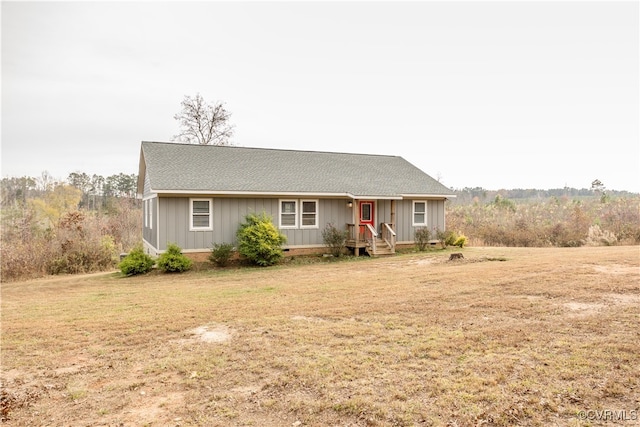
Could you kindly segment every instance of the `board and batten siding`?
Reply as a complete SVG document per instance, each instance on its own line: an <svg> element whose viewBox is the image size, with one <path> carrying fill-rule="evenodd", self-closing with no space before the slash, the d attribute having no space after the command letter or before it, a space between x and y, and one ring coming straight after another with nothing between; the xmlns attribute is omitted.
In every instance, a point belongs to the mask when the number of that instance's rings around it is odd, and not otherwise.
<svg viewBox="0 0 640 427"><path fill-rule="evenodd" d="M155 255L158 245L158 224L157 220L158 216L158 199L151 192L150 182L148 173L145 172L142 197L143 201L142 230L143 246L146 252ZM151 218L151 224L147 223ZM149 210L151 214L149 216Z"/></svg>
<svg viewBox="0 0 640 427"><path fill-rule="evenodd" d="M162 197L148 199L153 215L152 227L143 227L143 239L159 251L165 251L168 243L175 243L184 250L195 251L208 251L217 243L236 243L236 232L247 214L264 212L273 218L274 225L279 226L279 200L291 200L291 198L212 198L213 224L213 231L190 231L189 205L190 197ZM328 223L332 223L339 229L345 229L347 223L353 222L353 208L348 208L346 199L318 199L318 228L285 228L280 230L288 239L283 247L323 247L322 231ZM413 200L397 200L396 205L396 238L398 242L413 242L417 226L413 226ZM445 230L445 200L432 200L427 200L427 227L432 231L436 229ZM391 200L376 200L376 229L383 222L391 222ZM300 199L296 199L300 210Z"/></svg>
<svg viewBox="0 0 640 427"><path fill-rule="evenodd" d="M414 200L403 200L396 202L396 237L398 242L413 242L416 229L421 228L413 225L413 204ZM434 229L445 230L445 220L444 216L445 208L445 200L439 200L427 199L427 226L432 232ZM424 201L423 198L418 201Z"/></svg>
<svg viewBox="0 0 640 427"><path fill-rule="evenodd" d="M157 248L158 243L157 238L157 219L158 215L157 202L158 198L151 198L143 200L143 216L142 220L143 228L143 239L153 247ZM148 214L147 209L151 210L151 222L152 223L148 224Z"/></svg>
<svg viewBox="0 0 640 427"><path fill-rule="evenodd" d="M318 226L314 228L279 229L287 237L287 241L284 246L287 247L303 247L324 246L322 235L323 230L327 224L331 223L340 230L346 230L346 224L352 221L352 208L347 207L347 200L343 199L319 199L307 198L303 199L298 199L298 211L301 207L300 200L318 200L317 222ZM278 224L278 205L272 216L276 225Z"/></svg>
<svg viewBox="0 0 640 427"><path fill-rule="evenodd" d="M166 250L167 243L175 243L184 250L209 250L217 243L236 243L236 233L240 224L244 221L246 215L250 213L260 214L263 212L272 217L274 224L278 227L279 204L280 198L212 198L213 226L213 231L190 231L189 205L190 197L162 197L157 199L159 209L154 216L157 220L159 214L158 226L159 230L159 242L155 247L161 251ZM318 201L318 228L311 228L279 229L288 238L285 247L323 246L322 231L327 223L333 223L340 229L346 229L346 223L351 222L352 216L351 208L347 208L346 199L313 199Z"/></svg>
<svg viewBox="0 0 640 427"><path fill-rule="evenodd" d="M415 230L422 227L413 226L413 204L414 200L396 200L396 213L395 222L396 240L399 242L413 242L415 239ZM437 229L444 230L445 224L444 214L445 204L445 200L425 199L416 199L416 201L427 201L427 226L430 230ZM381 232L380 227L380 223L391 223L391 200L376 200L375 207L375 225L378 232ZM350 218L347 222L351 222Z"/></svg>

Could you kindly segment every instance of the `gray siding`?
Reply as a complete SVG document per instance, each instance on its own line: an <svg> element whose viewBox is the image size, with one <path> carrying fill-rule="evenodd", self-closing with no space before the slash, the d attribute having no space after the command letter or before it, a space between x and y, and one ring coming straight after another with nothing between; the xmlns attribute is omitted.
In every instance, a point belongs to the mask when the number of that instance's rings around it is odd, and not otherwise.
<svg viewBox="0 0 640 427"><path fill-rule="evenodd" d="M279 198L259 198L253 199L231 198L213 198L213 231L189 231L189 197L164 197L157 200L159 205L159 228L160 242L155 246L160 250L165 250L167 243L174 243L186 250L208 250L216 243L235 243L237 230L247 214L252 213L260 214L264 212L273 218L274 224L278 225L279 205ZM318 221L319 227L315 229L280 229L287 238L286 246L315 246L322 245L322 231L327 223L333 223L339 228L345 228L347 223L352 221L351 209L347 207L347 202L343 199L318 199ZM152 242L151 235L147 241ZM157 211L154 217L158 218Z"/></svg>
<svg viewBox="0 0 640 427"><path fill-rule="evenodd" d="M385 223L391 223L391 200L378 200L376 204L375 210L376 210L374 219L375 221L375 226L378 232L380 232L380 224L384 222ZM396 210L398 206L398 201L396 201Z"/></svg>
<svg viewBox="0 0 640 427"><path fill-rule="evenodd" d="M273 217L275 222L277 220L278 206L278 199L251 199L229 198L214 198L213 205L213 238L208 247L211 247L213 243L235 243L236 237L236 233L240 224L244 221L245 216L250 213L254 213L259 214L264 212Z"/></svg>
<svg viewBox="0 0 640 427"><path fill-rule="evenodd" d="M428 207L428 220L429 226L431 230L436 229L443 231L445 231L446 227L445 218L445 200L429 200L427 205Z"/></svg>
<svg viewBox="0 0 640 427"><path fill-rule="evenodd" d="M168 243L175 243L183 249L204 249L212 247L213 235L213 231L189 231L189 198L179 197L158 198L159 208L159 217L158 221L159 231L159 244L157 247L160 251L166 250ZM215 201L214 203L214 219L215 217Z"/></svg>
<svg viewBox="0 0 640 427"><path fill-rule="evenodd" d="M319 199L318 204L318 228L310 229L281 229L282 233L287 236L287 242L285 246L314 246L323 245L322 231L328 223L333 223L337 228L346 230L346 224L352 222L352 209L347 207L347 201L343 199ZM273 217L277 224L278 207L276 199L276 208Z"/></svg>
<svg viewBox="0 0 640 427"><path fill-rule="evenodd" d="M412 226L413 200L395 200L396 219L395 223L397 238L398 241L413 241L416 227ZM426 200L427 204L427 222L429 229L438 228L443 231L445 226L444 215L445 200ZM375 225L378 231L380 231L380 224L384 222L391 223L391 212L392 200L375 200ZM418 199L422 202L426 199Z"/></svg>
<svg viewBox="0 0 640 427"><path fill-rule="evenodd" d="M208 250L216 243L236 243L236 234L238 227L248 213L260 214L264 212L273 218L274 224L278 225L279 205L279 198L213 198L213 231L189 231L189 197L163 197L158 199L153 199L154 215L153 231L145 229L145 239L159 250L165 250L168 243L174 243L186 250ZM346 199L318 199L318 228L308 229L280 229L287 238L286 247L323 246L322 231L329 222L341 229L345 229L347 223L353 223L353 211L356 207L348 208ZM397 242L413 242L416 227L412 227L412 200L397 200L396 205L396 224ZM444 200L427 200L428 227L432 230L436 227L444 231ZM377 200L375 206L376 229L383 222L391 222L391 200ZM159 241L155 238L159 231Z"/></svg>
<svg viewBox="0 0 640 427"><path fill-rule="evenodd" d="M143 239L155 248L157 248L158 243L157 238L157 225L158 211L157 207L158 203L158 198L152 198L147 201L143 201L143 216L142 220L143 226ZM152 213L152 220L151 227L145 227L145 220L147 213L147 205Z"/></svg>
<svg viewBox="0 0 640 427"><path fill-rule="evenodd" d="M397 241L402 242L413 242L415 230L420 227L413 226L413 200L403 200L396 202L397 220L396 229L397 237ZM445 230L445 220L444 218L445 200L426 200L427 204L427 227L432 231L435 229Z"/></svg>
<svg viewBox="0 0 640 427"><path fill-rule="evenodd" d="M150 199L148 198L154 196L151 192L150 182L148 174L145 172L143 191L142 195L143 199L142 236L144 241L145 241L155 249L158 249L158 199L154 197ZM151 212L151 227L145 226L147 215L147 208L149 208ZM147 203L145 199L149 199Z"/></svg>

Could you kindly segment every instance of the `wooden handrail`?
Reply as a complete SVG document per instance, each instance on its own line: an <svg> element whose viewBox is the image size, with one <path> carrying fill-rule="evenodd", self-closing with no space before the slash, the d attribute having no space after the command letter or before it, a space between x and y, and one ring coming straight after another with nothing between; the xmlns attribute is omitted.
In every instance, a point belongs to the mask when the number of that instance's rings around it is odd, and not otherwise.
<svg viewBox="0 0 640 427"><path fill-rule="evenodd" d="M364 224L372 237L369 239L365 238L370 245L372 250L375 255L376 251L376 242L378 235L377 231L371 226L373 225L366 223L368 224Z"/></svg>
<svg viewBox="0 0 640 427"><path fill-rule="evenodd" d="M392 236L396 236L396 235L395 231L394 231L389 223L383 223L381 224L385 227L382 228L386 228Z"/></svg>
<svg viewBox="0 0 640 427"><path fill-rule="evenodd" d="M373 228L371 224L367 223L368 224L365 224L371 233L373 237L377 237L378 235L377 231Z"/></svg>
<svg viewBox="0 0 640 427"><path fill-rule="evenodd" d="M386 223L381 223L382 237L382 238L395 253L396 238L396 234L391 225L392 224Z"/></svg>
<svg viewBox="0 0 640 427"><path fill-rule="evenodd" d="M366 238L367 234L366 232L356 231L357 227L352 223L347 223L346 225L349 232L349 238L356 240L369 240ZM368 230L373 237L378 237L378 232L369 224L360 224L361 230Z"/></svg>

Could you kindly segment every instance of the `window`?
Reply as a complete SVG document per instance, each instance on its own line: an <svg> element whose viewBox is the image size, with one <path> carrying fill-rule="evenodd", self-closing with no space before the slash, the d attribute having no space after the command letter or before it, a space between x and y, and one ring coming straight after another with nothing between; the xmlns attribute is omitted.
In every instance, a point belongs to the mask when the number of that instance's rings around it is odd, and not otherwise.
<svg viewBox="0 0 640 427"><path fill-rule="evenodd" d="M371 202L361 202L360 204L361 216L360 220L362 221L360 222L366 222L371 223L372 221L372 215L373 203Z"/></svg>
<svg viewBox="0 0 640 427"><path fill-rule="evenodd" d="M426 201L413 201L413 226L427 226L427 218L426 205L427 205Z"/></svg>
<svg viewBox="0 0 640 427"><path fill-rule="evenodd" d="M280 200L280 216L279 214L280 221L279 228L295 228L297 224L297 200Z"/></svg>
<svg viewBox="0 0 640 427"><path fill-rule="evenodd" d="M212 214L212 199L190 199L190 231L207 231L213 229Z"/></svg>
<svg viewBox="0 0 640 427"><path fill-rule="evenodd" d="M317 210L318 202L315 200L301 200L302 208L302 215L301 228L318 228L318 215Z"/></svg>
<svg viewBox="0 0 640 427"><path fill-rule="evenodd" d="M318 218L318 200L279 200L279 228L289 229L298 228L318 228L319 219Z"/></svg>
<svg viewBox="0 0 640 427"><path fill-rule="evenodd" d="M152 222L153 223L152 217L153 201L152 199L148 199L144 201L144 227L149 228L153 228Z"/></svg>

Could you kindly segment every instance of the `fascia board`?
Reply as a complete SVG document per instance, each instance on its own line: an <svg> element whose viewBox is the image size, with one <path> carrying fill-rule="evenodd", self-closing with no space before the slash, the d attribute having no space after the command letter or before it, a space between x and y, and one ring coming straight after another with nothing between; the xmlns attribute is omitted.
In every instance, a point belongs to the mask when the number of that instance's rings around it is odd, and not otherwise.
<svg viewBox="0 0 640 427"><path fill-rule="evenodd" d="M266 196L281 197L336 197L363 200L367 199L382 200L396 200L422 198L432 199L451 198L456 198L456 194L402 194L398 196L378 195L356 195L349 193L327 193L305 192L258 192L236 191L210 191L178 190L160 190L150 189L150 193L158 195L188 195L211 196L219 195L228 196L255 196L262 197Z"/></svg>
<svg viewBox="0 0 640 427"><path fill-rule="evenodd" d="M209 196L223 195L224 196L236 196L263 197L267 196L280 197L330 197L353 198L349 193L328 193L306 192L258 192L236 191L218 191L186 190L152 190L150 192L160 195L186 195Z"/></svg>
<svg viewBox="0 0 640 427"><path fill-rule="evenodd" d="M141 146L140 152L139 165L137 181L136 186L136 194L137 198L142 198L144 191L144 181L146 173L146 162L144 158L144 152Z"/></svg>
<svg viewBox="0 0 640 427"><path fill-rule="evenodd" d="M454 198L458 197L454 194L441 194L443 195L435 194L402 194L402 198L413 199L419 198L428 199L435 199L450 198Z"/></svg>
<svg viewBox="0 0 640 427"><path fill-rule="evenodd" d="M351 197L358 200L402 200L402 196L391 196L371 195L355 195Z"/></svg>

